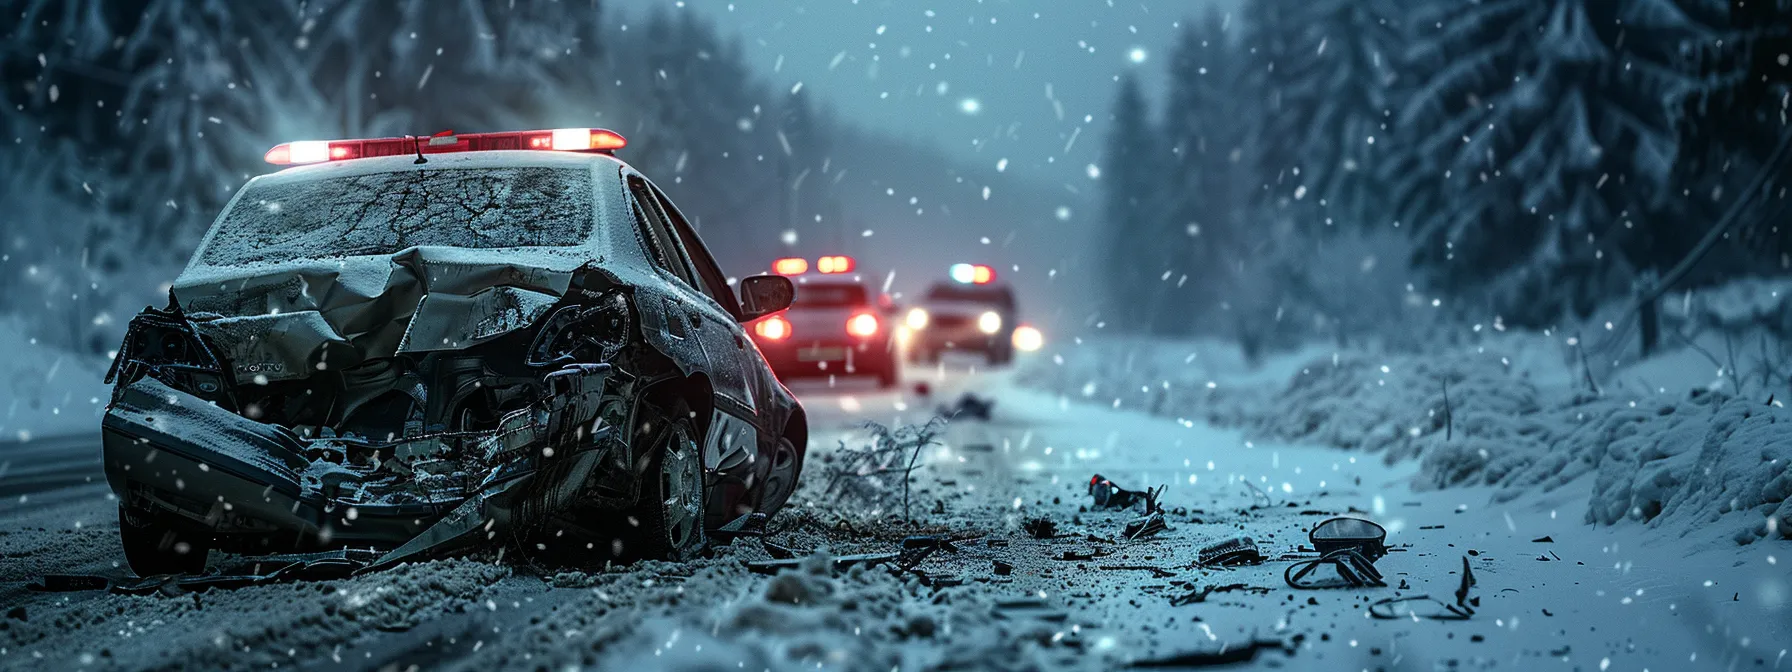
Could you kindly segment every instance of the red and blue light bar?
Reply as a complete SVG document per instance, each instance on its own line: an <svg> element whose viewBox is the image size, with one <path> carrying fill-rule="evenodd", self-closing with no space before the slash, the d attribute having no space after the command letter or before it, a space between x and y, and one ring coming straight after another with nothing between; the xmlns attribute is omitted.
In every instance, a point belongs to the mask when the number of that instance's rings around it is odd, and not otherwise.
<svg viewBox="0 0 1792 672"><path fill-rule="evenodd" d="M264 155L264 161L276 165L295 165L375 157L481 151L536 150L611 153L627 146L627 140L617 132L599 128L560 129L467 134L456 135L450 130L427 137L405 137L319 141L296 141L275 146Z"/></svg>

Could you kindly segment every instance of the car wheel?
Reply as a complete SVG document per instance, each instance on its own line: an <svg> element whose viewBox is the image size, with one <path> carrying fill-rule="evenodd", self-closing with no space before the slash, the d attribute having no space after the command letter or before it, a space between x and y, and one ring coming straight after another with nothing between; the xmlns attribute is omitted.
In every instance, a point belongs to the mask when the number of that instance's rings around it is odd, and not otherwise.
<svg viewBox="0 0 1792 672"><path fill-rule="evenodd" d="M128 565L140 577L173 574L198 574L204 571L211 544L210 539L176 527L152 513L130 511L121 506L119 510L120 538Z"/></svg>
<svg viewBox="0 0 1792 672"><path fill-rule="evenodd" d="M640 497L632 513L636 523L635 549L645 557L684 561L696 558L705 550L707 542L704 530L707 502L702 454L695 429L683 404L678 404L665 418L650 447L652 460L644 473Z"/></svg>
<svg viewBox="0 0 1792 672"><path fill-rule="evenodd" d="M786 504L789 498L793 494L801 472L801 459L794 446L788 438L780 437L762 488L762 493L758 511L773 516Z"/></svg>

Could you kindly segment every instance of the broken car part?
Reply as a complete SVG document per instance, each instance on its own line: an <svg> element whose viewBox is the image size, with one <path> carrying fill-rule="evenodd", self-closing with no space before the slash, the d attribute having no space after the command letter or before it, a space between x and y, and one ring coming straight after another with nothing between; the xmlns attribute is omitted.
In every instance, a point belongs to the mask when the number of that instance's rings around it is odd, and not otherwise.
<svg viewBox="0 0 1792 672"><path fill-rule="evenodd" d="M1462 573L1453 603L1446 603L1426 595L1421 595L1381 599L1371 604L1368 612L1371 617L1383 620L1418 618L1433 620L1466 620L1473 616L1480 604L1479 598L1471 595L1471 590L1477 584L1468 560L1465 555L1462 559Z"/></svg>
<svg viewBox="0 0 1792 672"><path fill-rule="evenodd" d="M1196 564L1201 567L1234 567L1260 564L1264 562L1265 558L1254 539L1248 536L1235 536L1207 545L1199 550Z"/></svg>
<svg viewBox="0 0 1792 672"><path fill-rule="evenodd" d="M1374 562L1387 554L1385 528L1373 522L1357 518L1339 517L1320 522L1308 535L1313 547L1322 555L1317 558L1294 563L1284 571L1285 582L1291 587L1305 589L1350 586L1358 587L1385 586L1382 575L1374 566ZM1332 566L1344 583L1316 583L1308 580L1309 575L1322 566Z"/></svg>
<svg viewBox="0 0 1792 672"><path fill-rule="evenodd" d="M1154 501L1157 491L1136 491L1124 489L1100 474L1095 474L1090 480L1088 490L1093 499L1094 509L1127 509Z"/></svg>

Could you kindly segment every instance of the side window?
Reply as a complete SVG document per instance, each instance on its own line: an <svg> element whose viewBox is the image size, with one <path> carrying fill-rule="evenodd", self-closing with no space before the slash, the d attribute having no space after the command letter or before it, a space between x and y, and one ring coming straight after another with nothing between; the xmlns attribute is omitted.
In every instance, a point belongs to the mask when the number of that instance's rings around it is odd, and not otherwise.
<svg viewBox="0 0 1792 672"><path fill-rule="evenodd" d="M644 179L631 175L627 180L638 222L642 228L641 235L655 263L688 285L694 287L698 284L693 279L690 269L667 227L665 219Z"/></svg>
<svg viewBox="0 0 1792 672"><path fill-rule="evenodd" d="M738 303L726 280L725 276L705 245L675 206L658 188L654 187L653 192L662 210L666 215L672 230L679 239L693 265L700 283L700 288L730 314L738 318L741 313Z"/></svg>

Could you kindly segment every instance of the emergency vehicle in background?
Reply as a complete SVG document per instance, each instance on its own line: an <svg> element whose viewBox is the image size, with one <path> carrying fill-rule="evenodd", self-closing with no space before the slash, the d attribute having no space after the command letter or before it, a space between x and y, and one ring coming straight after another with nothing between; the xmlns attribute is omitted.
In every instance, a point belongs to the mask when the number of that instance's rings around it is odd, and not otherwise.
<svg viewBox="0 0 1792 672"><path fill-rule="evenodd" d="M949 351L977 353L984 355L990 364L999 365L1010 363L1017 350L1024 352L1038 350L1043 344L1042 334L1034 327L1020 323L1015 295L1009 286L996 282L996 272L992 267L980 264L958 263L948 269L949 281L936 283L927 289L917 305L909 309L904 316L906 349L912 362L930 363L938 361L942 354Z"/></svg>
<svg viewBox="0 0 1792 672"><path fill-rule="evenodd" d="M882 294L867 287L856 271L856 260L843 254L817 257L812 264L807 258L780 258L772 264L773 273L792 278L797 286L796 297L789 310L754 322L750 333L775 373L784 381L800 378L872 377L880 388L893 387L898 381L900 359L893 322Z"/></svg>

